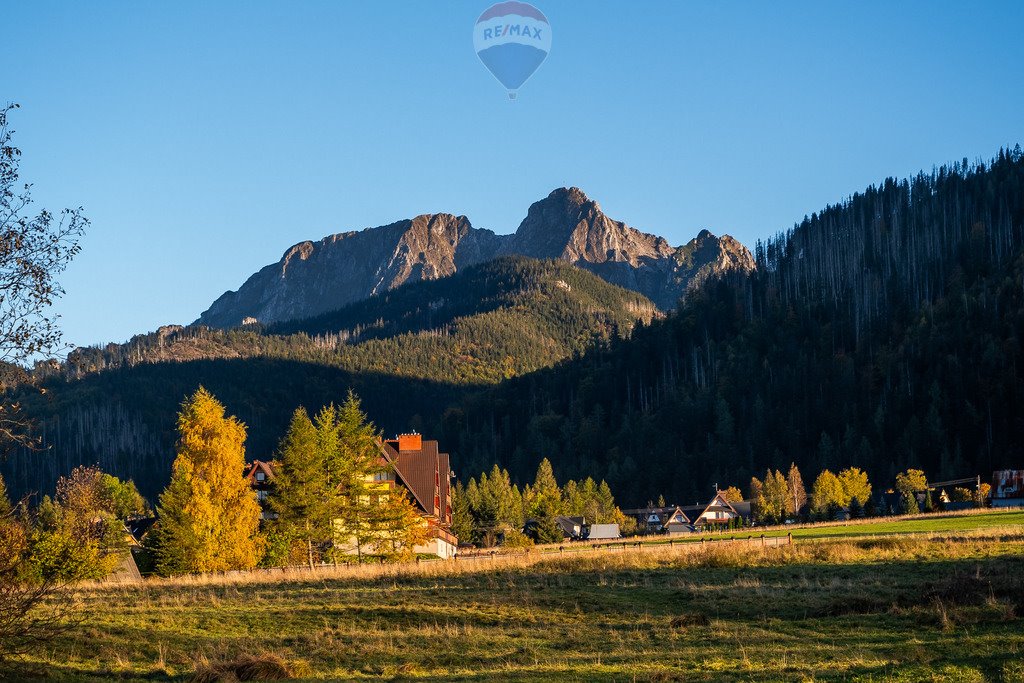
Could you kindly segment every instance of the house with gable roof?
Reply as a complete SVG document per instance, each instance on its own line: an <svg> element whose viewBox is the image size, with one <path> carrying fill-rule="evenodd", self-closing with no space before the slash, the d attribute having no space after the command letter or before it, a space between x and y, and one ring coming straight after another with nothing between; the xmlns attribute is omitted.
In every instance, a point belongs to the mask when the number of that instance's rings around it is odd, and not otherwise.
<svg viewBox="0 0 1024 683"><path fill-rule="evenodd" d="M623 514L633 517L637 520L637 529L645 533L653 533L690 531L690 519L679 506L668 506L664 507L652 507L624 510Z"/></svg>
<svg viewBox="0 0 1024 683"><path fill-rule="evenodd" d="M440 451L438 441L424 440L420 434L404 434L379 442L381 471L373 475L374 482L389 489L399 484L408 491L429 532L427 542L413 549L415 553L436 555L443 558L455 557L459 539L451 532L451 473L449 455ZM267 520L276 517L267 504L268 497L272 494L276 462L257 460L246 466L245 475L257 496L263 509L262 519Z"/></svg>
<svg viewBox="0 0 1024 683"><path fill-rule="evenodd" d="M451 531L451 480L454 476L450 468L449 454L441 452L437 440L424 440L419 433L398 435L381 443L382 458L391 466L374 477L379 481L393 482L407 488L428 528L428 542L414 549L416 553L436 555L443 558L455 557L459 540Z"/></svg>
<svg viewBox="0 0 1024 683"><path fill-rule="evenodd" d="M277 514L270 510L267 500L272 487L275 476L274 469L274 463L270 461L255 460L246 467L245 476L251 487L256 493L261 507L261 520L277 519Z"/></svg>
<svg viewBox="0 0 1024 683"><path fill-rule="evenodd" d="M722 528L727 527L738 519L750 520L750 502L729 503L719 490L707 504L686 506L651 507L622 511L627 515L634 517L637 521L639 530L646 533L680 533Z"/></svg>
<svg viewBox="0 0 1024 683"><path fill-rule="evenodd" d="M733 504L726 500L723 492L717 491L714 497L705 505L696 505L682 508L683 512L691 519L691 525L694 530L717 529L727 528L737 520L749 517L749 503L743 504ZM738 507L746 509L746 514L742 514Z"/></svg>

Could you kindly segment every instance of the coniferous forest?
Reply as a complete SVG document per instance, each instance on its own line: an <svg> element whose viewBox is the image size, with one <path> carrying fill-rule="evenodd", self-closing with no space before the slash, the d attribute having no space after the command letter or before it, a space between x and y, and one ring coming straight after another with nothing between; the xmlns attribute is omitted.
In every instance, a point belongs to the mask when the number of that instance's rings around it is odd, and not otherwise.
<svg viewBox="0 0 1024 683"><path fill-rule="evenodd" d="M916 466L943 478L970 476L1019 463L1024 455L1024 407L1021 342L1024 325L1024 161L1019 146L988 163L960 163L901 181L890 179L808 217L791 230L756 245L757 271L708 283L672 316L635 331L630 340L614 340L580 359L510 381L450 409L443 418L443 436L471 472L495 461L508 466L514 478L527 478L541 455L551 456L559 475L585 474L607 480L621 500L636 504L660 492L679 503L705 497L712 483L736 484L791 461L813 470L854 465L869 470L877 481L891 484L897 471Z"/></svg>
<svg viewBox="0 0 1024 683"><path fill-rule="evenodd" d="M704 499L712 484L741 485L770 467L863 468L883 487L901 470L920 467L936 478L971 476L1018 463L1024 454L1020 339L1024 322L1024 159L1018 146L985 163L959 162L907 180L888 179L807 217L795 227L754 246L757 269L712 279L662 320L646 300L566 264L520 259L494 262L443 280L414 284L314 320L226 331L186 328L139 336L127 344L77 351L63 366L37 368L35 374L48 393L20 395L56 458L21 453L4 464L4 473L13 491L42 490L84 458L137 483L147 496L165 486L176 405L202 382L250 427L250 458L270 453L292 409L338 401L353 387L386 434L414 428L441 440L460 475L506 467L514 481L528 482L545 456L559 479L605 479L625 507L664 495L672 503Z"/></svg>

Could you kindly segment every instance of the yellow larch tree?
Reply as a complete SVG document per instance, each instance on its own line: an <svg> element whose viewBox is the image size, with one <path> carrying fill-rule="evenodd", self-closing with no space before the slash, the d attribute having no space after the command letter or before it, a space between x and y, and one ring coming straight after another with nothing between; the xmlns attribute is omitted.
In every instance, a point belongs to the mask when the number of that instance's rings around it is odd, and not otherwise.
<svg viewBox="0 0 1024 683"><path fill-rule="evenodd" d="M179 440L170 483L160 498L158 513L157 568L162 573L204 572L254 568L264 553L264 539L258 534L261 512L256 496L244 475L244 444L247 427L235 417L226 415L225 407L205 388L200 387L193 396L184 402L178 417Z"/></svg>

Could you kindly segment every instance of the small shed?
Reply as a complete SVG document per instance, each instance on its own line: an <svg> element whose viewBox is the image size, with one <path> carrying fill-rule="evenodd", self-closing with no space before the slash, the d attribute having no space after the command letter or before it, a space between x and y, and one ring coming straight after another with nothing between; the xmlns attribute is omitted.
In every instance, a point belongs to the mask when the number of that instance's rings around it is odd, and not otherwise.
<svg viewBox="0 0 1024 683"><path fill-rule="evenodd" d="M589 526L589 531L587 536L588 540L604 540L617 539L621 537L619 526L618 524L593 524Z"/></svg>

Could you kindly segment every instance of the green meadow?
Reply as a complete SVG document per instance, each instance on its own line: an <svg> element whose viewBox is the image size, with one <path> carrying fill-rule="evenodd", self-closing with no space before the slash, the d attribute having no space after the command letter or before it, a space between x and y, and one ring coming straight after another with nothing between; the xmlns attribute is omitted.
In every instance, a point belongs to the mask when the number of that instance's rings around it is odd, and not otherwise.
<svg viewBox="0 0 1024 683"><path fill-rule="evenodd" d="M538 553L473 562L331 569L311 575L269 574L152 580L137 585L97 586L80 590L76 597L82 622L24 658L5 665L13 679L180 681L236 680L234 662L268 657L294 678L316 680L593 681L1024 681L1024 531L1020 511L979 514L820 528L794 530L794 545L765 549L726 544L657 546L629 552L597 552L555 556Z"/></svg>

